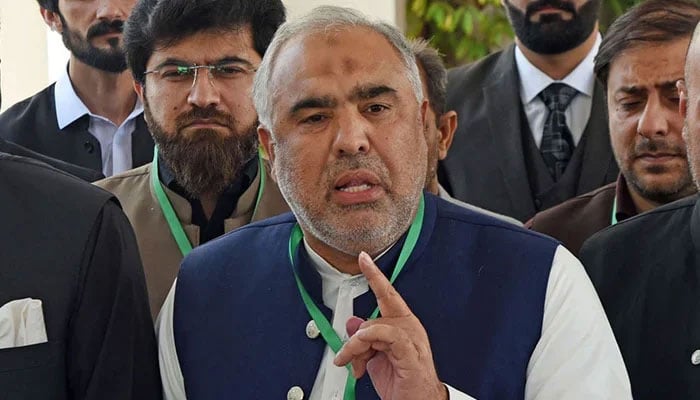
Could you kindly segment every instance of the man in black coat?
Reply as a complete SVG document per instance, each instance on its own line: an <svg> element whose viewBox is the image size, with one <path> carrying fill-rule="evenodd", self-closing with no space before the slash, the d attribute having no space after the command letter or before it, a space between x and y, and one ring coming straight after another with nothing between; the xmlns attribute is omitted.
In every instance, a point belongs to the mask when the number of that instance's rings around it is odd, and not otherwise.
<svg viewBox="0 0 700 400"><path fill-rule="evenodd" d="M696 195L655 209L601 231L585 242L580 254L583 262L597 290L610 321L628 370L635 399L697 399L700 395L700 283L700 202ZM685 82L679 81L680 110L685 119L684 135L691 170L696 183L700 178L700 73L700 33L696 26L686 60Z"/></svg>
<svg viewBox="0 0 700 400"><path fill-rule="evenodd" d="M39 153L83 167L100 171L107 177L150 162L153 152L153 141L143 118L143 107L137 98L121 45L122 27L137 0L64 2L56 0L37 0L44 20L51 29L61 34L65 45L71 53L67 68L57 81L35 95L16 104L0 115L0 137Z"/></svg>
<svg viewBox="0 0 700 400"><path fill-rule="evenodd" d="M156 345L142 269L133 232L117 201L107 192L39 162L26 158L0 154L0 255L0 389L2 400L65 399L160 399L161 394Z"/></svg>
<svg viewBox="0 0 700 400"><path fill-rule="evenodd" d="M456 199L525 221L529 220L535 213L614 181L618 171L609 140L603 87L594 80L593 60L600 42L597 18L600 0L503 0L516 36L515 44L478 62L451 70L448 76L447 109L458 111L458 126L450 152L440 166L440 182Z"/></svg>

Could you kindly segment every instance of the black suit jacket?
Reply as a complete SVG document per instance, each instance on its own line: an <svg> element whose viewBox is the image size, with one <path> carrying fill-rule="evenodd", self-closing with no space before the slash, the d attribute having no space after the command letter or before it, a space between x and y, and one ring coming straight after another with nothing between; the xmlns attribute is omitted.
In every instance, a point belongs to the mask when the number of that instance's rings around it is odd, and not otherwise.
<svg viewBox="0 0 700 400"><path fill-rule="evenodd" d="M465 202L525 221L532 217L536 211L533 194L529 182L523 150L522 131L530 128L521 126L522 106L519 93L520 83L514 56L515 44L505 50L491 55L476 63L450 70L448 74L447 108L458 111L458 126L452 146L447 157L440 165L440 181L453 196ZM590 118L584 132L584 155L576 195L587 193L616 179L618 170L609 141L606 108L602 86L596 82Z"/></svg>
<svg viewBox="0 0 700 400"><path fill-rule="evenodd" d="M59 129L56 114L54 89L56 84L52 84L37 94L14 105L0 115L0 137L42 154L73 164L102 172L101 148L98 140L88 132L89 116L85 115L63 129ZM137 167L152 161L154 143L141 114L136 120L135 130L132 134L132 157L133 167Z"/></svg>
<svg viewBox="0 0 700 400"><path fill-rule="evenodd" d="M700 350L700 240L700 203L696 195L657 208L604 229L585 242L580 253L581 259L602 302L619 346L629 374L634 400L675 399L698 399L700 391L700 366L694 353Z"/></svg>
<svg viewBox="0 0 700 400"><path fill-rule="evenodd" d="M0 152L3 153L30 158L43 162L53 167L69 173L88 182L93 182L104 178L104 175L100 172L92 169L80 167L63 161L40 154L13 143L0 138Z"/></svg>
<svg viewBox="0 0 700 400"><path fill-rule="evenodd" d="M37 161L0 153L0 255L0 306L14 300L29 298L41 300L48 342L27 346L0 349L0 398L4 400L87 399L160 399L161 393L156 345L143 272L133 231L115 199L107 192Z"/></svg>

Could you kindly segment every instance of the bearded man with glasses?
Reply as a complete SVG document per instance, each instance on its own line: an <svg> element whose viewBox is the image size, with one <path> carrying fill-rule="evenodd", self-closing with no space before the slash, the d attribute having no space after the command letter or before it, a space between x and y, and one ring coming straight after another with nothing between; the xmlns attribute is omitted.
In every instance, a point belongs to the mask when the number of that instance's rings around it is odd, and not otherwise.
<svg viewBox="0 0 700 400"><path fill-rule="evenodd" d="M125 29L125 44L128 62L133 74L136 92L144 105L144 114L156 145L152 163L102 181L98 185L114 193L119 199L135 230L144 265L152 315L157 315L176 276L182 258L193 248L240 226L287 211L287 206L270 176L264 160L258 155L257 127L258 119L250 94L255 72L274 33L285 18L285 8L280 0L255 1L145 0L135 7Z"/></svg>

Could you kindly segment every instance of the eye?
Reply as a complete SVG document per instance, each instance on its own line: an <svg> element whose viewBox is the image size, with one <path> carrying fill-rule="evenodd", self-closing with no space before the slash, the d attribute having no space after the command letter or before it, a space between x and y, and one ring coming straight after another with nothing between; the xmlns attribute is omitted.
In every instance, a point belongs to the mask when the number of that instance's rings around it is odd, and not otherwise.
<svg viewBox="0 0 700 400"><path fill-rule="evenodd" d="M381 104L370 104L366 109L366 111L371 112L369 113L377 114L389 109L390 108L386 106Z"/></svg>
<svg viewBox="0 0 700 400"><path fill-rule="evenodd" d="M311 116L310 116L302 120L303 123L318 123L323 121L327 118L324 115L320 114L316 114Z"/></svg>
<svg viewBox="0 0 700 400"><path fill-rule="evenodd" d="M320 123L326 120L327 116L323 114L314 114L312 115L307 117L301 120L302 125L303 124L315 124Z"/></svg>
<svg viewBox="0 0 700 400"><path fill-rule="evenodd" d="M643 106L643 101L642 101L638 99L620 99L622 100L618 100L618 104L621 109L625 111L631 111Z"/></svg>
<svg viewBox="0 0 700 400"><path fill-rule="evenodd" d="M190 68L185 66L166 66L160 69L160 75L165 79L172 81L181 81L191 77L194 71Z"/></svg>
<svg viewBox="0 0 700 400"><path fill-rule="evenodd" d="M248 71L241 66L234 64L225 64L223 65L219 65L214 68L213 71L218 77L225 78L233 78L244 74Z"/></svg>

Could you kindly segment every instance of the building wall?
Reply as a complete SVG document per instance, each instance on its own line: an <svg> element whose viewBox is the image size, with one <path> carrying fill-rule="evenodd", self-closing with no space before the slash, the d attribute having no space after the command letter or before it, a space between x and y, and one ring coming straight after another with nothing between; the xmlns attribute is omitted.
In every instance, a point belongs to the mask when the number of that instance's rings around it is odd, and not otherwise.
<svg viewBox="0 0 700 400"><path fill-rule="evenodd" d="M39 8L35 0L0 0L0 88L2 92L2 104L0 111L23 99L32 95L54 81L65 67L68 55L58 34L47 29L39 13ZM293 18L304 14L319 5L328 4L355 8L367 14L402 27L404 23L405 7L405 0L283 0L288 10L289 17Z"/></svg>
<svg viewBox="0 0 700 400"><path fill-rule="evenodd" d="M37 3L33 0L0 0L0 88L2 92L2 110L40 90L48 84L48 56L45 25L40 15Z"/></svg>

